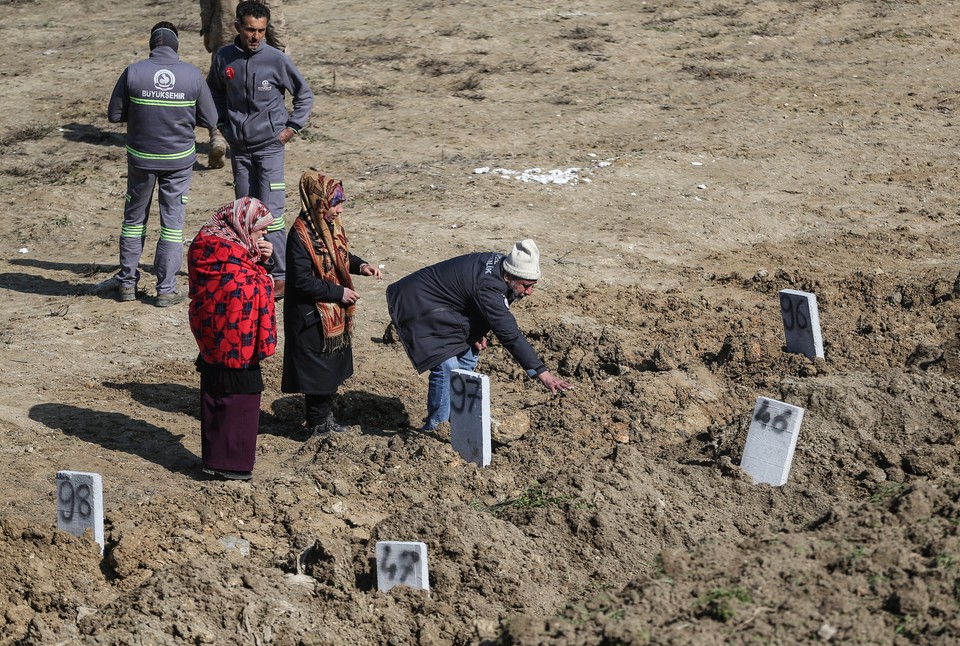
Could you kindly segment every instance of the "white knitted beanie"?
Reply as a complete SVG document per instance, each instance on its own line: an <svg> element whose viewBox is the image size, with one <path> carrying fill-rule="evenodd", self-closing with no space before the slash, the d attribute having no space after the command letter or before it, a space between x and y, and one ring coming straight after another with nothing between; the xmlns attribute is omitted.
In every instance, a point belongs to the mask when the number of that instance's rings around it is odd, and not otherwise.
<svg viewBox="0 0 960 646"><path fill-rule="evenodd" d="M541 276L539 263L540 253L536 243L531 239L526 239L516 243L502 263L503 270L518 278L529 280L539 280Z"/></svg>

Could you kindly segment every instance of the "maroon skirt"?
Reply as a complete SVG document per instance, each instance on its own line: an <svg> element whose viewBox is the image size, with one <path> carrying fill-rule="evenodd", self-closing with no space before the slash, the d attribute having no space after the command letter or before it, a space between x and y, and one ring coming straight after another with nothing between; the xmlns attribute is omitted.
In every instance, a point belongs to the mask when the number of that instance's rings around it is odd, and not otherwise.
<svg viewBox="0 0 960 646"><path fill-rule="evenodd" d="M202 373L200 392L201 449L203 466L211 469L237 471L252 471L254 466L260 411L261 393L229 393L213 379Z"/></svg>

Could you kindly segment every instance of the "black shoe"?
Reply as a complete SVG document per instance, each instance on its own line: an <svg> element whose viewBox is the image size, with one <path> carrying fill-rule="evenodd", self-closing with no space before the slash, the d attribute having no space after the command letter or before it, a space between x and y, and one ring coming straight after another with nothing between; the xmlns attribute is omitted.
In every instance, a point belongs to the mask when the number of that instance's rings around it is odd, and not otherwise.
<svg viewBox="0 0 960 646"><path fill-rule="evenodd" d="M186 298L186 294L178 291L174 291L163 294L158 294L155 303L156 307L169 307L183 302Z"/></svg>
<svg viewBox="0 0 960 646"><path fill-rule="evenodd" d="M307 428L311 430L311 437L322 437L337 433L343 433L349 430L348 427L338 424L332 413L330 413L324 422Z"/></svg>
<svg viewBox="0 0 960 646"><path fill-rule="evenodd" d="M204 474L229 480L247 481L252 479L252 471L236 471L203 467L202 471Z"/></svg>
<svg viewBox="0 0 960 646"><path fill-rule="evenodd" d="M327 419L326 425L327 423L328 432L335 433L343 433L349 430L348 426L341 425L337 422L333 414L331 412Z"/></svg>
<svg viewBox="0 0 960 646"><path fill-rule="evenodd" d="M118 288L118 295L117 300L121 302L131 302L136 300L136 286L130 287L126 287L122 286Z"/></svg>

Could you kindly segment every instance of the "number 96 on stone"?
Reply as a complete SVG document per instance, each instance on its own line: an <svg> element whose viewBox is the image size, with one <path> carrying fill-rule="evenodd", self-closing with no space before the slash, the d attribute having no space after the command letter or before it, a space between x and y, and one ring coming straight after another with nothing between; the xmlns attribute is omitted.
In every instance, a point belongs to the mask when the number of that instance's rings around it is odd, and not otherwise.
<svg viewBox="0 0 960 646"><path fill-rule="evenodd" d="M784 328L787 351L793 353L799 353L811 358L824 358L823 343L816 294L795 290L784 289L779 292L780 305Z"/></svg>

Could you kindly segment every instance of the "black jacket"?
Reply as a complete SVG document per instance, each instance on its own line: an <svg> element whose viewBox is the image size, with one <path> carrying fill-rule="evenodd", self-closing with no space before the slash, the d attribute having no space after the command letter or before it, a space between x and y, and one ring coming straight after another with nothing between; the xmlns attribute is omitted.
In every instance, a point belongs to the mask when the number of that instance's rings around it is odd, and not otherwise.
<svg viewBox="0 0 960 646"><path fill-rule="evenodd" d="M500 342L530 375L543 373L546 368L519 328L507 301L508 288L503 278L501 267L504 255L486 252L459 256L419 270L390 285L386 293L391 319L414 367L420 372L433 368L445 360L462 353L492 330Z"/></svg>
<svg viewBox="0 0 960 646"><path fill-rule="evenodd" d="M322 324L315 302L339 302L343 295L344 287L317 277L308 251L297 233L292 230L287 240L286 257L287 266L285 298L283 308L284 346L281 391L285 393L330 394L335 393L340 384L353 374L353 354L350 346L331 352L323 352L324 337ZM350 253L350 274L358 274L361 266L365 261Z"/></svg>

